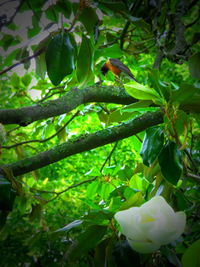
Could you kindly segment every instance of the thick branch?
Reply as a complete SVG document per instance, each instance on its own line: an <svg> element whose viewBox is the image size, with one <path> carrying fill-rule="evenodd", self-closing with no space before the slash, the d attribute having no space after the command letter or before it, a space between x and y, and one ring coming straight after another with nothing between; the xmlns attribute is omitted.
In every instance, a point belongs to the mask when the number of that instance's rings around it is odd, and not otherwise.
<svg viewBox="0 0 200 267"><path fill-rule="evenodd" d="M95 132L95 133L83 136L78 139L74 141L69 141L61 144L47 151L38 154L29 158L13 163L6 165L1 166L0 173L5 169L9 169L13 172L14 176L16 176L24 174L43 167L73 155L99 147L131 136L136 134L152 126L159 124L163 122L163 113L159 111L157 112L149 112L141 116L131 120L125 123L99 131Z"/></svg>
<svg viewBox="0 0 200 267"><path fill-rule="evenodd" d="M43 103L17 109L4 109L0 110L0 122L3 124L18 124L22 126L25 126L35 121L48 118L57 116L68 112L74 109L80 105L84 103L95 102L101 102L123 104L128 104L138 101L126 93L124 89L114 86L107 86L95 85L82 90L80 89L73 89L68 92L60 98L56 100L50 101Z"/></svg>

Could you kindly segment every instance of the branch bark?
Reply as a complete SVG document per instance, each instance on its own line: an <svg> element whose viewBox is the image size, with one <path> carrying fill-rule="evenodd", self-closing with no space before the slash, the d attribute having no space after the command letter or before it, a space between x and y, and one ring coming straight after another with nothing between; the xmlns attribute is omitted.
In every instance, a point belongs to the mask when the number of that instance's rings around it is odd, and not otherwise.
<svg viewBox="0 0 200 267"><path fill-rule="evenodd" d="M134 103L138 101L126 93L126 91L122 88L114 86L104 86L97 84L90 87L88 87L82 90L76 88L71 90L64 95L58 99L38 104L31 106L24 107L16 109L4 109L0 110L0 122L3 124L18 124L21 126L26 126L31 123L35 121L57 116L69 112L77 107L82 104L92 102L103 102L107 103L128 104Z"/></svg>
<svg viewBox="0 0 200 267"><path fill-rule="evenodd" d="M11 170L14 176L18 176L32 171L46 166L61 160L70 156L102 146L129 137L138 133L152 126L159 124L163 122L163 114L160 110L156 112L149 112L141 116L121 124L117 126L110 127L103 130L98 131L92 134L86 135L80 137L74 141L69 141L61 144L54 147L49 150L39 153L37 155L9 164L1 166L0 173L4 173L4 170L8 169Z"/></svg>

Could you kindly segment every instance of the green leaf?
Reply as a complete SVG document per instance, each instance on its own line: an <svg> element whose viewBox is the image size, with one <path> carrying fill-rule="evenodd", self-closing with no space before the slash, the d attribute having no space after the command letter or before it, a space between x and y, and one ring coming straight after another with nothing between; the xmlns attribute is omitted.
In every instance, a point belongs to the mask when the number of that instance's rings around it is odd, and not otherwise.
<svg viewBox="0 0 200 267"><path fill-rule="evenodd" d="M49 7L45 12L47 18L52 21L58 22L59 15L56 11L55 13L55 5L53 5Z"/></svg>
<svg viewBox="0 0 200 267"><path fill-rule="evenodd" d="M0 44L4 49L6 52L10 46L13 46L18 44L19 42L20 44L20 41L18 37L15 37L11 35L5 34L4 34L3 38L1 38Z"/></svg>
<svg viewBox="0 0 200 267"><path fill-rule="evenodd" d="M149 78L151 82L153 87L157 92L158 93L164 98L167 100L169 99L170 92L169 91L169 87L166 85L161 81L158 79L160 78L159 71L158 69L147 68L149 74Z"/></svg>
<svg viewBox="0 0 200 267"><path fill-rule="evenodd" d="M73 47L70 41L69 35L66 33L60 33L55 36L50 42L47 48L46 55L45 54L48 75L52 83L56 86L62 81L65 76L71 74L74 68L74 55L73 51L74 51Z"/></svg>
<svg viewBox="0 0 200 267"><path fill-rule="evenodd" d="M41 29L39 25L39 21L38 17L34 16L32 16L32 27L28 29L27 34L29 39L33 37L39 33Z"/></svg>
<svg viewBox="0 0 200 267"><path fill-rule="evenodd" d="M115 12L120 12L120 13L124 11L124 12L128 12L127 11L125 4L121 1L100 1L100 5L99 3L100 8L106 11L107 9L112 11Z"/></svg>
<svg viewBox="0 0 200 267"><path fill-rule="evenodd" d="M119 44L116 44L112 45L103 49L98 49L95 51L95 55L94 56L95 60L99 58L99 57L112 58L117 58L121 57L123 53L122 52L122 51L119 46Z"/></svg>
<svg viewBox="0 0 200 267"><path fill-rule="evenodd" d="M66 257L73 261L74 260L78 258L79 258L90 250L95 248L97 244L101 241L106 232L107 228L107 227L103 226L95 225L88 227L83 233L79 235L77 244L76 245L72 245L69 249Z"/></svg>
<svg viewBox="0 0 200 267"><path fill-rule="evenodd" d="M127 105L119 111L121 111L121 113L126 112L130 112L137 111L139 109L145 108L150 106L153 102L150 100L143 100L139 101L135 103L128 105Z"/></svg>
<svg viewBox="0 0 200 267"><path fill-rule="evenodd" d="M185 252L182 257L182 261L183 267L199 267L200 265L200 239L199 239L190 246Z"/></svg>
<svg viewBox="0 0 200 267"><path fill-rule="evenodd" d="M164 139L164 135L162 129L159 127L152 127L148 129L147 128L140 153L141 157L142 155L143 162L145 165L149 167L154 161L158 156L160 152L163 147Z"/></svg>
<svg viewBox="0 0 200 267"><path fill-rule="evenodd" d="M84 222L81 220L76 220L68 224L62 228L59 229L54 232L57 232L67 231L78 226L82 224Z"/></svg>
<svg viewBox="0 0 200 267"><path fill-rule="evenodd" d="M95 27L99 20L97 15L94 9L90 7L85 7L82 11L81 15L79 16L79 20L82 22L86 29L88 33L89 34L94 33L94 31Z"/></svg>
<svg viewBox="0 0 200 267"><path fill-rule="evenodd" d="M87 214L84 216L84 222L87 222L94 225L103 225L108 224L108 222L112 219L113 215L113 213L107 210L93 210L91 211Z"/></svg>
<svg viewBox="0 0 200 267"><path fill-rule="evenodd" d="M130 208L134 206L140 206L142 204L143 200L142 191L141 193L140 191L136 193L130 197L120 206L119 210L125 210Z"/></svg>
<svg viewBox="0 0 200 267"><path fill-rule="evenodd" d="M20 77L14 72L11 77L10 79L11 85L15 88L19 88L20 84Z"/></svg>
<svg viewBox="0 0 200 267"><path fill-rule="evenodd" d="M189 58L189 67L190 73L193 78L200 79L200 52L197 53L193 55Z"/></svg>
<svg viewBox="0 0 200 267"><path fill-rule="evenodd" d="M56 4L55 8L57 12L61 12L65 17L65 18L69 18L71 14L72 10L72 3L70 1L62 0L58 0Z"/></svg>
<svg viewBox="0 0 200 267"><path fill-rule="evenodd" d="M92 63L93 55L91 42L89 38L87 38L83 33L82 37L82 41L79 52L77 60L77 78L81 85L83 85L90 81L93 75L92 68Z"/></svg>
<svg viewBox="0 0 200 267"><path fill-rule="evenodd" d="M40 78L44 80L45 79L46 69L47 69L46 65L45 54L43 53L41 54L38 56L37 56L35 60L36 60L36 73L39 77L40 75Z"/></svg>
<svg viewBox="0 0 200 267"><path fill-rule="evenodd" d="M96 193L99 193L101 188L101 183L99 181L95 181L88 185L87 187L87 196L92 199L96 197Z"/></svg>
<svg viewBox="0 0 200 267"><path fill-rule="evenodd" d="M133 97L140 100L148 100L157 101L161 100L161 99L158 93L153 89L143 85L136 82L130 82L132 83L124 84L125 90Z"/></svg>
<svg viewBox="0 0 200 267"><path fill-rule="evenodd" d="M170 97L173 103L174 102L183 103L188 100L192 98L191 97L195 94L196 91L197 93L197 88L195 86L186 84L182 84L179 88L178 90L175 90L171 92L171 97Z"/></svg>
<svg viewBox="0 0 200 267"><path fill-rule="evenodd" d="M3 211L8 211L12 210L12 208L15 198L16 194L11 187L11 183L5 178L1 176L0 177L0 212Z"/></svg>
<svg viewBox="0 0 200 267"><path fill-rule="evenodd" d="M183 169L182 160L182 155L177 146L174 142L170 141L168 141L163 148L158 157L159 164L163 175L166 179L169 182L175 185L176 185L181 175Z"/></svg>
<svg viewBox="0 0 200 267"><path fill-rule="evenodd" d="M28 87L30 84L32 79L31 75L27 73L28 74L26 74L21 78L21 82L25 85L24 86Z"/></svg>

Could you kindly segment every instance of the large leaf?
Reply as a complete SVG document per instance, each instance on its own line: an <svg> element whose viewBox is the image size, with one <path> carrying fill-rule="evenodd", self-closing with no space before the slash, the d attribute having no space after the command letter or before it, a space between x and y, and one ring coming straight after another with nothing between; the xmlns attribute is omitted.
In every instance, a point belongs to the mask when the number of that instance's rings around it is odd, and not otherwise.
<svg viewBox="0 0 200 267"><path fill-rule="evenodd" d="M90 249L94 249L97 244L101 241L106 232L107 228L107 227L104 226L95 225L88 227L83 233L79 235L77 244L76 245L72 245L70 249L68 251L66 257L73 261L74 260L81 257L83 254L87 253Z"/></svg>
<svg viewBox="0 0 200 267"><path fill-rule="evenodd" d="M149 167L154 161L158 156L162 148L163 148L164 136L162 129L159 127L152 127L148 129L147 128L140 153L141 157L142 155L143 162L145 165Z"/></svg>
<svg viewBox="0 0 200 267"><path fill-rule="evenodd" d="M94 33L94 29L96 25L98 22L98 17L94 9L90 7L85 7L82 12L80 16L79 15L79 20L82 22L86 29L89 34Z"/></svg>
<svg viewBox="0 0 200 267"><path fill-rule="evenodd" d="M147 86L140 84L136 82L130 82L132 83L124 84L125 90L133 97L140 100L151 100L155 102L156 101L160 103L161 99L159 95L154 89L150 88Z"/></svg>
<svg viewBox="0 0 200 267"><path fill-rule="evenodd" d="M183 103L188 100L190 100L193 95L194 95L196 91L197 93L197 88L194 86L186 84L182 84L179 88L178 90L175 90L171 92L171 97L170 97L173 102Z"/></svg>
<svg viewBox="0 0 200 267"><path fill-rule="evenodd" d="M47 69L48 75L51 81L55 86L59 84L63 79L65 76L71 74L74 68L74 50L72 45L70 41L69 35L66 33L60 33L55 36L50 42L47 48L46 55L45 54L46 59Z"/></svg>
<svg viewBox="0 0 200 267"><path fill-rule="evenodd" d="M189 68L191 76L197 79L200 79L200 52L197 53L193 55L189 58Z"/></svg>
<svg viewBox="0 0 200 267"><path fill-rule="evenodd" d="M195 242L187 249L183 255L182 260L183 267L199 267L200 265L200 239Z"/></svg>
<svg viewBox="0 0 200 267"><path fill-rule="evenodd" d="M169 182L175 185L176 185L181 175L183 167L182 162L182 156L180 151L175 143L171 141L168 141L160 153L158 157L159 164L163 175L166 179Z"/></svg>
<svg viewBox="0 0 200 267"><path fill-rule="evenodd" d="M124 202L123 203L120 207L119 210L124 210L128 209L132 207L139 206L142 204L143 200L142 192L140 191L131 196Z"/></svg>
<svg viewBox="0 0 200 267"><path fill-rule="evenodd" d="M67 231L78 226L82 224L83 221L81 220L76 220L68 224L62 228L59 229L54 232L58 232Z"/></svg>
<svg viewBox="0 0 200 267"><path fill-rule="evenodd" d="M78 80L81 84L82 85L88 82L92 77L92 57L93 59L92 47L90 39L88 38L83 34L82 37L82 41L78 56L77 61L77 78Z"/></svg>
<svg viewBox="0 0 200 267"><path fill-rule="evenodd" d="M11 187L11 184L7 179L2 176L0 176L0 212L3 211L8 211L12 210L12 208L15 198L16 194Z"/></svg>

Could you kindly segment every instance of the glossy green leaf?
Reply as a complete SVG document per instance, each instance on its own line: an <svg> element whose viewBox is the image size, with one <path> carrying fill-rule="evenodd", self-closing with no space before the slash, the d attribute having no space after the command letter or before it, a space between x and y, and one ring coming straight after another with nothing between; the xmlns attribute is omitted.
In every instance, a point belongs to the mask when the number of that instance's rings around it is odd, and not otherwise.
<svg viewBox="0 0 200 267"><path fill-rule="evenodd" d="M166 179L169 182L175 185L176 185L178 181L181 176L183 168L182 161L182 155L180 151L175 143L171 141L168 141L163 148L158 157L159 164L163 175Z"/></svg>
<svg viewBox="0 0 200 267"><path fill-rule="evenodd" d="M124 202L123 203L120 207L119 210L125 210L135 206L140 206L142 204L143 200L142 191L141 193L140 191L136 193L129 198Z"/></svg>
<svg viewBox="0 0 200 267"><path fill-rule="evenodd" d="M193 55L189 58L189 68L191 76L197 79L200 79L200 52L197 53Z"/></svg>
<svg viewBox="0 0 200 267"><path fill-rule="evenodd" d="M32 16L32 27L30 28L28 28L27 34L29 39L33 37L39 33L41 29L39 22L40 22L40 21L37 16Z"/></svg>
<svg viewBox="0 0 200 267"><path fill-rule="evenodd" d="M53 5L49 7L45 12L46 17L50 20L56 22L58 22L59 15L56 11L55 13L55 6Z"/></svg>
<svg viewBox="0 0 200 267"><path fill-rule="evenodd" d="M123 53L122 52L122 51L119 46L119 44L114 44L108 47L103 48L105 49L100 49L96 50L94 56L95 60L102 56L106 58L116 58L121 57Z"/></svg>
<svg viewBox="0 0 200 267"><path fill-rule="evenodd" d="M132 83L124 84L124 86L125 88L128 93L129 94L133 97L140 100L150 100L155 101L155 100L160 102L161 100L160 96L159 95L154 89L150 88L147 86L140 84L136 82L130 82Z"/></svg>
<svg viewBox="0 0 200 267"><path fill-rule="evenodd" d="M188 100L190 100L193 95L194 95L196 91L197 93L197 88L195 86L187 84L182 84L179 88L178 90L175 90L171 92L171 96L170 98L172 101L173 102L183 103Z"/></svg>
<svg viewBox="0 0 200 267"><path fill-rule="evenodd" d="M55 10L62 13L66 18L69 18L71 14L72 10L72 3L70 1L62 0L58 0L56 3Z"/></svg>
<svg viewBox="0 0 200 267"><path fill-rule="evenodd" d="M11 184L7 179L2 176L0 176L0 211L8 211L12 210L12 208L15 198L16 194L12 188L11 189Z"/></svg>
<svg viewBox="0 0 200 267"><path fill-rule="evenodd" d="M94 33L94 31L95 27L99 20L97 15L95 11L92 7L85 7L82 12L80 16L79 15L79 20L82 22L86 29L88 33L89 34Z"/></svg>
<svg viewBox="0 0 200 267"><path fill-rule="evenodd" d="M63 79L65 76L71 74L74 68L74 50L72 45L70 41L69 35L66 33L62 33L58 34L52 39L48 45L45 57L46 58L46 62L48 75L51 81L55 86L59 84Z"/></svg>
<svg viewBox="0 0 200 267"><path fill-rule="evenodd" d="M82 224L84 222L81 220L76 220L68 224L62 228L59 229L54 232L57 232L67 231L78 226Z"/></svg>
<svg viewBox="0 0 200 267"><path fill-rule="evenodd" d="M28 74L26 74L21 78L21 82L25 85L23 86L27 86L26 87L30 85L32 79L31 75L27 73Z"/></svg>
<svg viewBox="0 0 200 267"><path fill-rule="evenodd" d="M200 239L199 239L190 246L185 252L182 257L182 261L183 267L199 267L200 265Z"/></svg>
<svg viewBox="0 0 200 267"><path fill-rule="evenodd" d="M78 240L76 245L72 245L71 249L68 250L67 257L68 258L73 261L86 253L91 249L94 249L96 246L102 239L106 232L107 228L107 227L104 226L95 225L88 227L83 233L79 235Z"/></svg>
<svg viewBox="0 0 200 267"><path fill-rule="evenodd" d="M44 80L45 79L45 75L47 70L45 56L45 54L43 53L41 54L40 55L36 57L36 73L39 77L40 75L40 78Z"/></svg>
<svg viewBox="0 0 200 267"><path fill-rule="evenodd" d="M82 40L78 56L77 61L77 78L80 84L83 85L92 79L93 74L92 69L92 64L93 54L91 42L89 38L87 38L83 33L82 38Z"/></svg>
<svg viewBox="0 0 200 267"><path fill-rule="evenodd" d="M148 129L147 128L146 132L142 145L142 146L140 153L141 157L142 155L143 162L146 166L150 166L158 156L160 152L163 147L164 139L164 135L162 129L159 127L152 127Z"/></svg>

